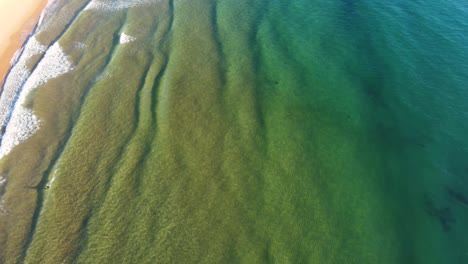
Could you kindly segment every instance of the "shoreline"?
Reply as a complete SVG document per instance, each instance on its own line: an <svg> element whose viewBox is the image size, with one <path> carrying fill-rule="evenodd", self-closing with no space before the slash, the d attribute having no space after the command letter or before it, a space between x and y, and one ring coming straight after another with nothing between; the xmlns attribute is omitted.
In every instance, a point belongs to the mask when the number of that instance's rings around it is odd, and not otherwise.
<svg viewBox="0 0 468 264"><path fill-rule="evenodd" d="M2 26L2 30L0 33L0 87L4 85L4 80L11 66L11 62L14 58L16 52L20 50L26 40L36 27L42 12L49 0L15 0L0 0L0 23Z"/></svg>

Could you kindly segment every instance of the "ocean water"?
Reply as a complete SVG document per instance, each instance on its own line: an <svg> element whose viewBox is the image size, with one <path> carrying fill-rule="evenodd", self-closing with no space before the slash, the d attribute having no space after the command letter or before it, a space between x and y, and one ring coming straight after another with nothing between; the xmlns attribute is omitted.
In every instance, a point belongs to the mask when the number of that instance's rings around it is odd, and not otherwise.
<svg viewBox="0 0 468 264"><path fill-rule="evenodd" d="M468 6L462 1L449 1L264 0L142 0L138 1L66 0L51 3L7 78L0 99L2 129L0 171L0 263L434 263L468 263L468 23Z"/></svg>

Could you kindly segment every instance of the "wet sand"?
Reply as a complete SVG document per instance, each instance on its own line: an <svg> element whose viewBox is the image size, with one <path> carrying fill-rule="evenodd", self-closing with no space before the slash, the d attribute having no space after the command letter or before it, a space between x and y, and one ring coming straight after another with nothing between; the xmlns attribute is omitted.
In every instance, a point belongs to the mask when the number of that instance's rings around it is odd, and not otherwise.
<svg viewBox="0 0 468 264"><path fill-rule="evenodd" d="M5 76L10 66L10 62L17 50L21 47L27 36L34 28L38 20L43 9L46 5L48 1L46 0L0 0L0 25L2 25L0 32L0 84L2 84Z"/></svg>

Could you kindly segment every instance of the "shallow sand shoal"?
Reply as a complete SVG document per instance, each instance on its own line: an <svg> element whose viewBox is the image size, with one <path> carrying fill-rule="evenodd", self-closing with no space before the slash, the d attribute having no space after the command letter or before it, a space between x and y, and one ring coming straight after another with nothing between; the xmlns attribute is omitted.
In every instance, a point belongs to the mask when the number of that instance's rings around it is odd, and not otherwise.
<svg viewBox="0 0 468 264"><path fill-rule="evenodd" d="M5 76L10 66L10 62L17 50L21 47L27 36L34 28L38 20L43 9L49 0L0 0L0 81L0 85L2 85Z"/></svg>

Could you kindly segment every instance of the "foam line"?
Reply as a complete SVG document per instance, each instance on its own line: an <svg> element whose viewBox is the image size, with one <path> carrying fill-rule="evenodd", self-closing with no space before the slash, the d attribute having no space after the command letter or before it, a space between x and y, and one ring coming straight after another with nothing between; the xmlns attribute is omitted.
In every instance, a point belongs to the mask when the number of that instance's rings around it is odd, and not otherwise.
<svg viewBox="0 0 468 264"><path fill-rule="evenodd" d="M7 125L5 133L2 139L2 144L0 148L0 159L9 153L14 147L30 137L39 129L40 121L34 114L32 110L24 107L28 95L36 89L47 82L48 80L53 79L74 69L72 64L64 53L59 44L56 43L48 49L43 58L39 63L37 67L27 80L22 90L16 103L10 120Z"/></svg>
<svg viewBox="0 0 468 264"><path fill-rule="evenodd" d="M22 86L30 75L31 73L27 66L28 63L31 58L36 55L41 54L46 51L47 47L41 44L37 41L35 37L31 37L26 44L23 49L17 61L12 68L4 83L2 95L0 99L0 125L1 127L5 126L8 121L10 115L13 110L14 105L19 95L20 90Z"/></svg>
<svg viewBox="0 0 468 264"><path fill-rule="evenodd" d="M116 11L133 7L141 6L145 5L152 4L159 2L159 0L136 0L132 1L128 0L117 0L113 1L105 0L92 0L85 8L85 10L96 10L112 12L112 11Z"/></svg>
<svg viewBox="0 0 468 264"><path fill-rule="evenodd" d="M120 36L119 42L120 44L124 44L132 42L135 40L136 40L136 38L132 36L128 35L124 33L123 32Z"/></svg>

